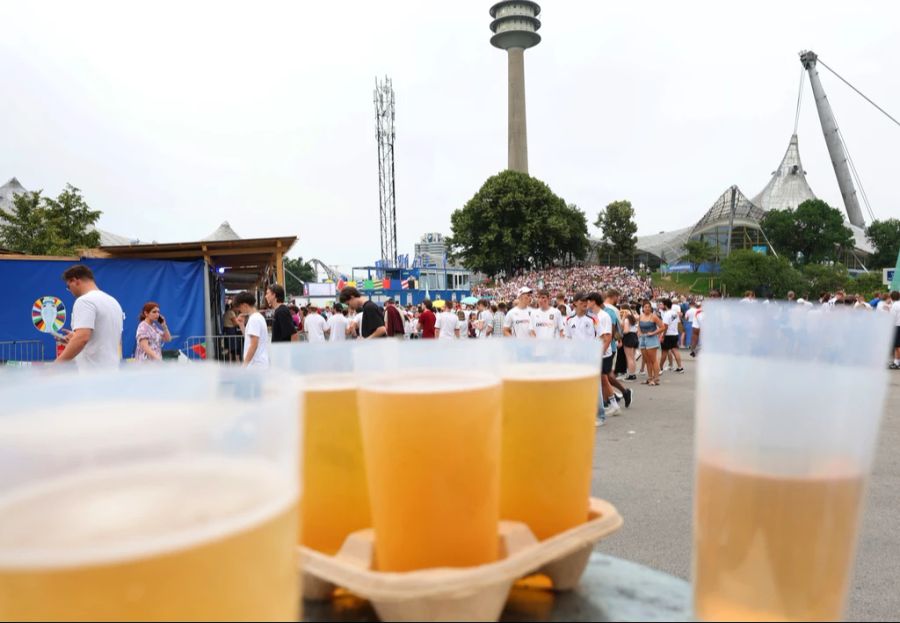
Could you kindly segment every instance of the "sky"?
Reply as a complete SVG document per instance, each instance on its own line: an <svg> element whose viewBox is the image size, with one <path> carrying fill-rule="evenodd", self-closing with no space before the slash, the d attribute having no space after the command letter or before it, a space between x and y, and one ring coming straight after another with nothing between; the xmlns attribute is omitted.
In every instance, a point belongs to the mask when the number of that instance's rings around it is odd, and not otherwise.
<svg viewBox="0 0 900 623"><path fill-rule="evenodd" d="M0 2L0 184L15 175L26 188L56 195L67 182L80 188L91 207L102 211L100 228L132 238L165 242L198 240L227 220L241 237L300 236L291 254L345 268L371 264L379 255L378 183L373 92L376 76L391 76L396 94L396 184L398 248L410 255L423 232L450 232L450 214L472 197L487 178L506 168L507 54L490 46L490 0L451 3L418 1L114 3L88 2ZM792 133L801 68L797 52L808 48L896 117L900 117L900 4L893 2L712 2L549 0L542 2L542 42L525 53L529 171L587 214L592 236L597 212L613 200L631 200L641 235L692 225L732 183L751 197L762 189L781 160ZM897 151L900 129L821 67L822 81L877 218L900 217ZM835 207L843 206L806 79L799 128L800 151L812 190Z"/></svg>

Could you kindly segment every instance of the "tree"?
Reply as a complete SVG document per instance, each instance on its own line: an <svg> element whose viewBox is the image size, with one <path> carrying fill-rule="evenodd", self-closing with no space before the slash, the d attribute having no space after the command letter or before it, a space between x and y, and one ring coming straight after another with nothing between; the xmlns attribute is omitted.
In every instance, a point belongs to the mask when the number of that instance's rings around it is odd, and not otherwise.
<svg viewBox="0 0 900 623"><path fill-rule="evenodd" d="M308 282L314 282L317 277L316 271L310 263L304 262L302 256L295 259L284 258L285 279L286 283L284 285L286 292L293 294L301 294L304 288L304 284Z"/></svg>
<svg viewBox="0 0 900 623"><path fill-rule="evenodd" d="M854 278L849 281L845 289L849 292L862 295L868 300L872 298L877 293L884 292L887 288L882 281L882 275L880 271L872 271L867 273L863 273Z"/></svg>
<svg viewBox="0 0 900 623"><path fill-rule="evenodd" d="M802 267L802 274L807 279L809 290L813 295L817 295L822 292L833 292L846 287L850 279L847 268L841 264L828 265L822 264L807 264Z"/></svg>
<svg viewBox="0 0 900 623"><path fill-rule="evenodd" d="M900 254L900 219L893 218L882 221L876 220L872 222L866 230L867 238L875 248L875 252L868 263L870 269L892 268L896 265L897 259Z"/></svg>
<svg viewBox="0 0 900 623"><path fill-rule="evenodd" d="M608 251L617 257L617 262L621 264L623 257L630 261L635 252L637 240L636 234L637 226L634 220L634 210L630 201L623 200L612 202L599 212L594 225L600 229L605 243L609 246Z"/></svg>
<svg viewBox="0 0 900 623"><path fill-rule="evenodd" d="M831 207L825 202L818 199L811 199L800 204L796 209L772 210L766 213L760 224L772 246L779 252L790 257L795 264L818 263L838 259L841 250L854 248L853 232L844 225L843 216L840 210Z"/></svg>
<svg viewBox="0 0 900 623"><path fill-rule="evenodd" d="M487 179L480 189L466 204L451 215L451 236L446 240L449 253L469 269L493 275L503 271L510 275L520 269L542 268L552 264L584 259L588 249L587 221L583 212L574 205L568 205L543 182L524 173L507 170Z"/></svg>
<svg viewBox="0 0 900 623"><path fill-rule="evenodd" d="M79 189L68 184L56 199L41 196L41 191L20 194L15 196L12 214L5 216L5 222L0 222L0 244L12 250L34 255L73 255L84 249L94 248L99 245L100 235L93 227L101 215L100 211L92 211L81 195Z"/></svg>
<svg viewBox="0 0 900 623"><path fill-rule="evenodd" d="M690 240L684 245L685 253L685 258L691 265L692 270L695 274L702 264L711 260L715 257L716 250L715 247L704 240Z"/></svg>
<svg viewBox="0 0 900 623"><path fill-rule="evenodd" d="M751 250L736 250L722 260L720 277L728 292L733 294L751 290L761 295L773 294L778 297L784 297L789 290L802 292L806 290L804 277L783 257L776 257L758 253Z"/></svg>

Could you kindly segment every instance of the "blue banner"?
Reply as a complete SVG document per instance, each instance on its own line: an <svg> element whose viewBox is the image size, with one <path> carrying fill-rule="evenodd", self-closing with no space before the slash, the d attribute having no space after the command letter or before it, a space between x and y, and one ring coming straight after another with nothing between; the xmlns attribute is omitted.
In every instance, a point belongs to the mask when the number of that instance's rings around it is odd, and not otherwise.
<svg viewBox="0 0 900 623"><path fill-rule="evenodd" d="M80 262L90 267L94 273L99 288L117 299L125 315L123 335L123 358L130 358L134 355L136 330L143 305L150 301L158 303L172 334L178 336L167 347L179 348L188 336L205 335L203 280L205 276L205 266L202 260L186 262L166 260L85 259ZM74 299L61 279L64 270L78 262L70 261L30 259L16 260L0 259L0 279L5 285L8 295L0 309L0 341L40 340L44 345L44 360L55 359L55 340L45 329L71 329L71 316Z"/></svg>

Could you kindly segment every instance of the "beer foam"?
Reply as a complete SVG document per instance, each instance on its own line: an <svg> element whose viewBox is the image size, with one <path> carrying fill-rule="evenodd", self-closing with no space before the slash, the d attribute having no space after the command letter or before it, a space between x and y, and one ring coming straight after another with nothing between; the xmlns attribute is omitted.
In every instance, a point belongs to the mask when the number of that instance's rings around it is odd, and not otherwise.
<svg viewBox="0 0 900 623"><path fill-rule="evenodd" d="M91 470L16 488L0 498L0 568L27 569L96 565L161 555L214 541L252 528L288 509L297 499L297 487L272 464L260 459L232 459L212 457L197 457Z"/></svg>
<svg viewBox="0 0 900 623"><path fill-rule="evenodd" d="M353 373L344 372L340 373L327 373L306 375L302 377L301 386L305 391L324 392L331 392L355 390L359 387L358 377Z"/></svg>
<svg viewBox="0 0 900 623"><path fill-rule="evenodd" d="M578 380L586 378L599 378L600 372L599 367L594 367L582 364L558 363L525 363L509 365L502 370L502 377L504 381L544 381L548 382Z"/></svg>
<svg viewBox="0 0 900 623"><path fill-rule="evenodd" d="M407 372L400 370L391 375L375 376L367 378L360 383L360 389L374 393L389 394L417 394L452 393L486 389L500 386L500 380L490 374L480 375L473 373L458 372L451 369L437 369L428 372L420 371Z"/></svg>

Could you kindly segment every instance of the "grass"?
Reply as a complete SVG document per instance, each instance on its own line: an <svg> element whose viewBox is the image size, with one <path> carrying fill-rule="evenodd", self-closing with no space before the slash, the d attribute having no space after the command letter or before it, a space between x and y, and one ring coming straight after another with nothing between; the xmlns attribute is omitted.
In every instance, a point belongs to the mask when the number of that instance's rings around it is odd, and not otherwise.
<svg viewBox="0 0 900 623"><path fill-rule="evenodd" d="M665 276L658 272L653 272L652 277L653 283L655 287L660 287L666 290L677 292L684 295L689 294L704 295L708 295L710 289L714 289L719 286L719 280L717 276L711 273L669 273Z"/></svg>

